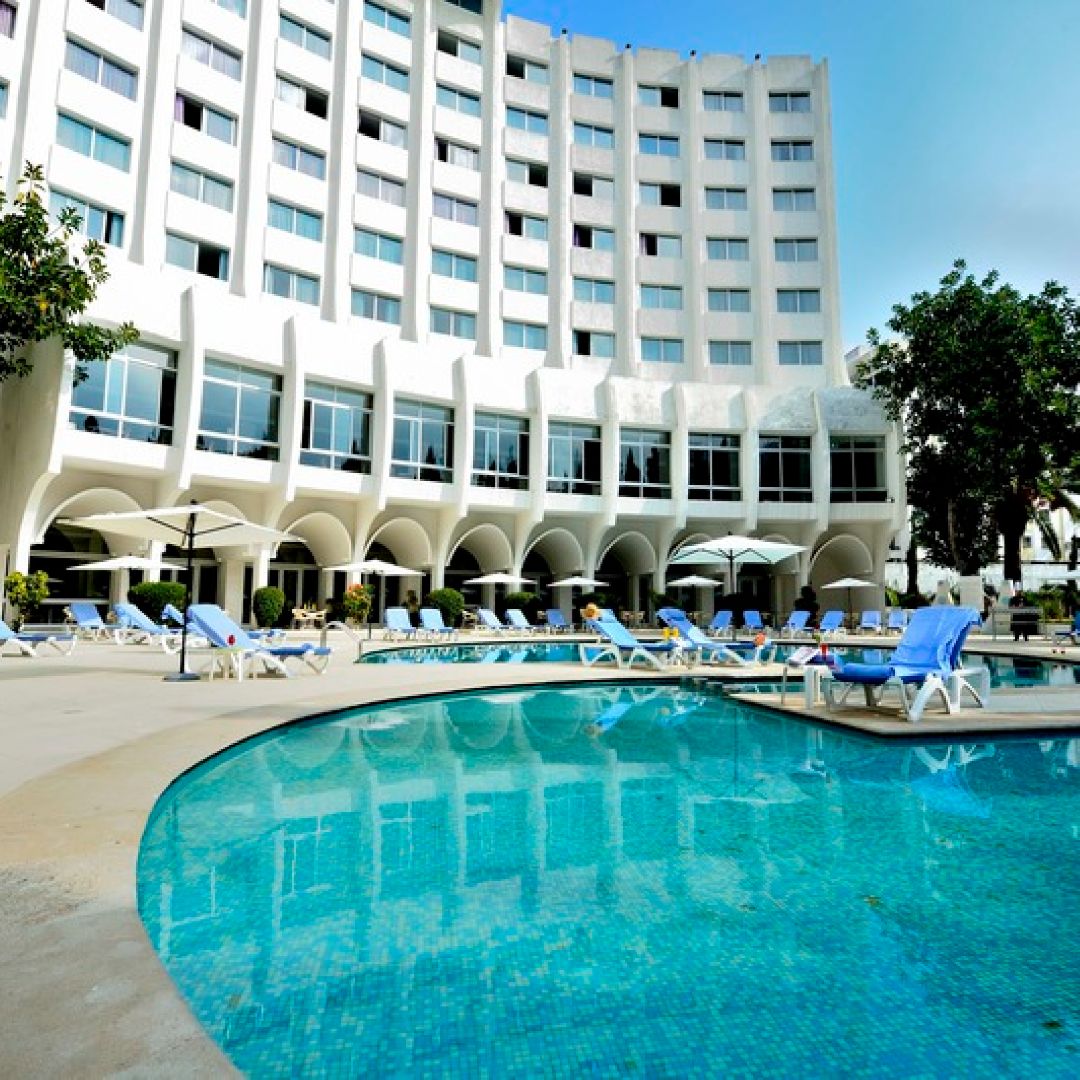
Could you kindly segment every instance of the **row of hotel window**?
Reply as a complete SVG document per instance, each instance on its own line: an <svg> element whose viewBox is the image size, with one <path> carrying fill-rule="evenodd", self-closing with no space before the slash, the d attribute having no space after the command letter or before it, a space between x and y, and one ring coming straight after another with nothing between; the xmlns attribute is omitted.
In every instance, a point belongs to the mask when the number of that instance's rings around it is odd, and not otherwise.
<svg viewBox="0 0 1080 1080"><path fill-rule="evenodd" d="M169 445L172 441L177 357L174 352L139 343L105 362L88 364L88 378L72 386L72 425L93 433ZM277 461L280 450L279 419L282 377L225 361L206 360L196 449L237 456ZM322 468L370 474L372 467L373 394L308 380L305 384L299 463ZM390 472L393 477L449 483L453 481L454 408L395 397ZM523 490L529 487L529 422L528 418L476 411L470 481L475 486ZM547 491L599 496L602 483L601 428L595 424L553 420L548 423ZM831 436L830 498L834 502L878 502L887 500L884 436ZM691 432L688 437L688 497L700 501L736 501L743 497L740 479L741 436L728 433ZM813 499L811 436L764 434L757 436L760 500L807 503ZM625 497L670 498L672 441L669 432L623 426L619 436L619 494Z"/></svg>

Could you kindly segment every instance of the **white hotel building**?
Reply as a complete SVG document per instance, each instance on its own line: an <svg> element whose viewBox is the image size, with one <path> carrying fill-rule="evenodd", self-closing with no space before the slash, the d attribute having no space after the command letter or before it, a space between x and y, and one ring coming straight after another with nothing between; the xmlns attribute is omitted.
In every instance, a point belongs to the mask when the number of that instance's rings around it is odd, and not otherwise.
<svg viewBox="0 0 1080 1080"><path fill-rule="evenodd" d="M506 569L542 582L577 572L607 580L612 605L641 610L664 584L670 553L687 540L742 531L804 544L807 554L773 577L748 578L761 607L785 611L801 584L853 573L881 578L889 544L904 520L896 433L870 398L849 386L841 345L827 66L803 57L690 56L581 36L504 15L493 0L0 0L0 159L9 193L25 160L43 164L53 206L76 205L88 231L107 245L111 278L89 314L102 323L136 322L142 342L73 385L71 362L55 347L37 347L31 376L0 385L0 569L47 568L67 598L91 591L89 578L63 571L81 556L132 549L63 524L71 516L200 500L302 537L273 551L226 548L199 552L196 592L240 612L256 585L282 584L292 603L338 594L346 581L325 568L375 554L424 571L401 585L423 590Z"/></svg>

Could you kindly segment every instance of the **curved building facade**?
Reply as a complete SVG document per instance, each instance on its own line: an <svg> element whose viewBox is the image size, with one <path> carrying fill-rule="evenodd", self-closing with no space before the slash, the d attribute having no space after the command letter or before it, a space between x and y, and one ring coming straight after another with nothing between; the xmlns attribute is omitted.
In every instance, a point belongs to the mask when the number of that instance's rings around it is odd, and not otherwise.
<svg viewBox="0 0 1080 1080"><path fill-rule="evenodd" d="M785 538L808 548L798 567L752 584L763 607L785 609L801 584L850 573L879 576L904 513L896 433L870 398L848 385L841 346L827 66L803 57L684 56L576 35L505 15L494 0L273 0L3 0L0 4L0 144L9 192L23 160L44 164L52 208L73 205L108 252L111 277L90 314L96 321L137 323L142 341L75 384L71 364L55 347L38 347L31 377L0 387L0 559L13 569L45 567L73 594L90 587L61 573L73 554L107 551L109 542L63 525L71 516L199 499L297 534L304 542L270 551L201 551L196 593L239 611L258 584L282 584L292 603L326 598L346 583L326 568L378 553L424 573L401 584L423 590L499 569L545 582L576 572L608 579L622 607L648 609L650 590L663 591L670 552L686 540L738 531Z"/></svg>

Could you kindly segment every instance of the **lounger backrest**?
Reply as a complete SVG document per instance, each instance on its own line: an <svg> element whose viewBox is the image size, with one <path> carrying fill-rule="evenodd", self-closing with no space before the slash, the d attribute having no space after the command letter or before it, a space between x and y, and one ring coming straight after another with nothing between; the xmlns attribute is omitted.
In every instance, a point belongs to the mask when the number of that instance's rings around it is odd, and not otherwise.
<svg viewBox="0 0 1080 1080"><path fill-rule="evenodd" d="M440 609L436 608L420 608L420 617L422 628L432 631L441 631L447 629Z"/></svg>
<svg viewBox="0 0 1080 1080"><path fill-rule="evenodd" d="M830 609L823 614L819 627L822 631L829 631L839 629L843 622L843 611L835 609Z"/></svg>
<svg viewBox="0 0 1080 1080"><path fill-rule="evenodd" d="M710 648L714 647L715 643L709 640L706 634L691 622L685 612L677 608L663 608L658 610L657 615L667 625L675 629L681 639L696 645L704 645Z"/></svg>
<svg viewBox="0 0 1080 1080"><path fill-rule="evenodd" d="M764 624L760 612L755 609L748 609L744 611L743 618L744 626L750 629L762 629Z"/></svg>
<svg viewBox="0 0 1080 1080"><path fill-rule="evenodd" d="M972 626L980 621L975 609L940 605L918 609L914 612L893 654L892 663L893 667L909 667L948 673L955 668L965 639Z"/></svg>
<svg viewBox="0 0 1080 1080"><path fill-rule="evenodd" d="M148 632L156 632L160 630L159 626L153 622L134 604L121 602L114 605L114 612L121 623L134 628Z"/></svg>
<svg viewBox="0 0 1080 1080"><path fill-rule="evenodd" d="M520 609L510 608L506 610L506 618L510 625L517 629L534 629Z"/></svg>
<svg viewBox="0 0 1080 1080"><path fill-rule="evenodd" d="M561 629L568 627L568 622L560 608L546 609L546 620L548 625L552 628Z"/></svg>
<svg viewBox="0 0 1080 1080"><path fill-rule="evenodd" d="M491 609L481 607L477 609L477 616L481 624L485 627L491 629L503 629L505 628Z"/></svg>
<svg viewBox="0 0 1080 1080"><path fill-rule="evenodd" d="M718 631L727 630L730 626L732 618L732 611L725 609L715 612L713 617L709 625L710 629Z"/></svg>
<svg viewBox="0 0 1080 1080"><path fill-rule="evenodd" d="M800 609L791 611L785 624L785 628L794 629L804 629L810 616L810 612L804 609Z"/></svg>
<svg viewBox="0 0 1080 1080"><path fill-rule="evenodd" d="M889 612L887 623L888 629L896 629L903 630L907 624L907 619L903 609L895 609Z"/></svg>
<svg viewBox="0 0 1080 1080"><path fill-rule="evenodd" d="M0 619L0 641L4 641L13 639L17 636L4 620Z"/></svg>
<svg viewBox="0 0 1080 1080"><path fill-rule="evenodd" d="M390 607L385 610L384 618L384 622L387 629L395 631L411 631L413 628L407 610L403 607Z"/></svg>
<svg viewBox="0 0 1080 1080"><path fill-rule="evenodd" d="M173 604L166 604L162 610L163 619L167 619L181 626L183 625L184 619L180 611Z"/></svg>
<svg viewBox="0 0 1080 1080"><path fill-rule="evenodd" d="M80 627L95 628L101 628L105 626L97 607L93 603L76 601L69 605L70 612Z"/></svg>
<svg viewBox="0 0 1080 1080"><path fill-rule="evenodd" d="M245 649L259 649L261 646L221 608L214 604L193 604L188 609L188 618L195 628L206 637L214 647L237 647Z"/></svg>
<svg viewBox="0 0 1080 1080"><path fill-rule="evenodd" d="M879 611L874 610L862 611L860 623L860 628L880 628L881 622L881 616Z"/></svg>
<svg viewBox="0 0 1080 1080"><path fill-rule="evenodd" d="M594 620L586 620L589 626L620 648L632 649L640 646L638 639L620 622L614 618L601 618Z"/></svg>

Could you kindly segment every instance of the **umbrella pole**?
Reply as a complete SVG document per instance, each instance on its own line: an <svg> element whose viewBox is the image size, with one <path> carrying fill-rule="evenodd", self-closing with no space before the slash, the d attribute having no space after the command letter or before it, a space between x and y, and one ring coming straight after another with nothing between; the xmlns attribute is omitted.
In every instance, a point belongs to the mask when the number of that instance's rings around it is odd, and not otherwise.
<svg viewBox="0 0 1080 1080"><path fill-rule="evenodd" d="M188 625L187 611L193 592L193 558L195 523L195 515L190 514L185 532L186 548L186 582L184 606L182 611L183 619L181 630L181 646L178 672L166 676L164 681L198 681L198 674L187 670L187 647Z"/></svg>

